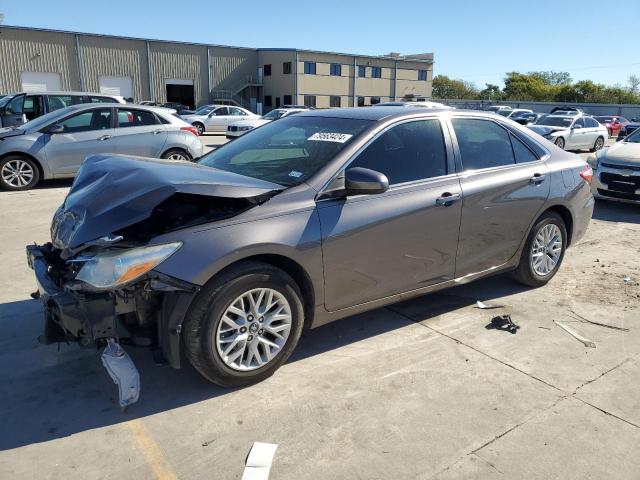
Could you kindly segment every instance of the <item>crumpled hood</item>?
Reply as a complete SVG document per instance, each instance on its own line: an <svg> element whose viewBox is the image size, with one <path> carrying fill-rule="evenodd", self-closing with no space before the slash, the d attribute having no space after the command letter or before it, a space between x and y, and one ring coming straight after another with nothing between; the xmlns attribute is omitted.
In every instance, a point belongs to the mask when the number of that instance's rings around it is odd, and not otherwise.
<svg viewBox="0 0 640 480"><path fill-rule="evenodd" d="M640 165L640 143L627 142L621 141L603 150L599 156L599 161L609 162L620 165L636 166Z"/></svg>
<svg viewBox="0 0 640 480"><path fill-rule="evenodd" d="M76 250L80 246L147 219L158 205L176 193L235 199L258 197L285 188L280 185L188 162L181 162L112 155L93 155L85 160L64 202L55 214L51 227L51 236L53 245L68 252Z"/></svg>
<svg viewBox="0 0 640 480"><path fill-rule="evenodd" d="M24 129L20 128L4 127L6 128L0 128L0 140L4 138L5 138L16 136L23 135L27 132Z"/></svg>
<svg viewBox="0 0 640 480"><path fill-rule="evenodd" d="M548 135L554 132L565 131L569 129L566 127L552 126L536 125L529 125L526 127L542 136Z"/></svg>

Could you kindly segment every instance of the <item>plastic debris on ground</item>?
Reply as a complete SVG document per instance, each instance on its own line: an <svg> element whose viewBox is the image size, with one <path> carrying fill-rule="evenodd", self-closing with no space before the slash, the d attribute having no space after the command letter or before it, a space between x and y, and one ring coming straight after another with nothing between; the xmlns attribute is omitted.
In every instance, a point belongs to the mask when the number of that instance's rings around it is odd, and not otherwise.
<svg viewBox="0 0 640 480"><path fill-rule="evenodd" d="M495 304L487 302L483 302L478 300L477 302L476 300L476 308L481 309L495 309L504 307L504 305L499 304Z"/></svg>
<svg viewBox="0 0 640 480"><path fill-rule="evenodd" d="M128 406L138 401L140 392L140 380L139 373L132 360L123 348L113 339L107 339L107 345L102 354L102 362L109 375L118 387L119 395L119 405L123 410Z"/></svg>
<svg viewBox="0 0 640 480"><path fill-rule="evenodd" d="M589 348L596 348L596 343L583 336L579 333L564 323L560 322L554 320L554 323L571 335L579 341Z"/></svg>
<svg viewBox="0 0 640 480"><path fill-rule="evenodd" d="M513 322L509 314L506 314L493 317L490 324L485 328L492 329L508 331L513 334L517 333L520 327L520 326Z"/></svg>

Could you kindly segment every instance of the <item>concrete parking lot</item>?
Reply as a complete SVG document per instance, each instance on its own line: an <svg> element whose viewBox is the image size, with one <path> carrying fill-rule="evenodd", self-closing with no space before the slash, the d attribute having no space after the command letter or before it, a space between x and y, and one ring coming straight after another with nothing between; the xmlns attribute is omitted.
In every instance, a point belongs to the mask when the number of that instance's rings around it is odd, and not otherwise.
<svg viewBox="0 0 640 480"><path fill-rule="evenodd" d="M26 243L47 241L50 218L66 194L70 182L49 182L29 192L0 192L0 224L2 228L0 295L0 386L0 478L240 479L247 453L254 441L279 444L269 479L495 479L638 479L640 470L640 280L640 207L598 202L588 234L569 250L559 274L545 288L527 289L503 275L373 311L306 332L292 358L269 380L247 388L227 390L209 384L189 367L178 371L155 365L148 350L128 348L142 375L141 401L122 414L117 405L117 390L102 367L98 350L81 350L76 345L40 346L36 340L42 325L40 303L28 296L36 288L23 251ZM491 328L491 317L507 312L521 328L516 335ZM589 349L553 322L562 321L597 345ZM505 305L494 311L474 308L477 299ZM221 136L205 135L202 142L211 148L225 141ZM622 331L578 320L585 319L628 329Z"/></svg>

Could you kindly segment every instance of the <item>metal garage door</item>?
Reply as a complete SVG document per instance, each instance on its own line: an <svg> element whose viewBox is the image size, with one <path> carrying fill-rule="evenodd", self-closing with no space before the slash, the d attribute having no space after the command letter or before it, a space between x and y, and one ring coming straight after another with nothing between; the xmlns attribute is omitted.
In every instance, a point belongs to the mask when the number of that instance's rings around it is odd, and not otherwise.
<svg viewBox="0 0 640 480"><path fill-rule="evenodd" d="M21 77L22 89L27 92L38 91L61 91L61 81L60 74L56 73L34 72L22 72Z"/></svg>
<svg viewBox="0 0 640 480"><path fill-rule="evenodd" d="M99 85L100 93L115 95L119 95L125 98L133 98L133 92L132 77L99 76Z"/></svg>

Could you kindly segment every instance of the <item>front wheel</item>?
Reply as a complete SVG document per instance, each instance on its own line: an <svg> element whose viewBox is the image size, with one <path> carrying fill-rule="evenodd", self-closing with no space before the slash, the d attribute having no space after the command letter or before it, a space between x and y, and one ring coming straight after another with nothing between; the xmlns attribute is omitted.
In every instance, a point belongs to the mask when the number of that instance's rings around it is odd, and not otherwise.
<svg viewBox="0 0 640 480"><path fill-rule="evenodd" d="M204 134L205 130L205 128L203 124L198 122L196 122L192 124L197 130L198 131L198 135L201 136Z"/></svg>
<svg viewBox="0 0 640 480"><path fill-rule="evenodd" d="M0 160L0 183L1 187L7 190L18 191L28 190L34 187L38 182L40 178L40 173L38 167L34 161L27 157L15 155L11 155Z"/></svg>
<svg viewBox="0 0 640 480"><path fill-rule="evenodd" d="M296 283L288 274L270 265L259 262L246 262L230 269L210 282L199 292L187 314L182 328L184 349L187 357L196 370L208 380L222 386L239 386L258 382L271 376L287 359L295 347L301 334L304 318L301 293Z"/></svg>
<svg viewBox="0 0 640 480"><path fill-rule="evenodd" d="M565 141L564 138L560 137L558 137L554 142L557 147L564 150L565 145Z"/></svg>
<svg viewBox="0 0 640 480"><path fill-rule="evenodd" d="M598 137L595 142L593 147L591 151L594 152L595 152L602 149L604 145L605 142L603 137Z"/></svg>
<svg viewBox="0 0 640 480"><path fill-rule="evenodd" d="M538 220L530 232L524 247L519 264L514 273L516 280L528 286L537 287L545 285L557 272L562 262L567 244L567 233L564 221L556 212L545 212Z"/></svg>

